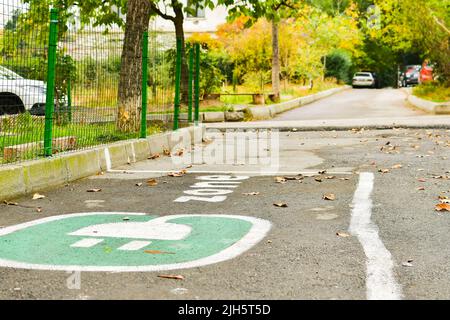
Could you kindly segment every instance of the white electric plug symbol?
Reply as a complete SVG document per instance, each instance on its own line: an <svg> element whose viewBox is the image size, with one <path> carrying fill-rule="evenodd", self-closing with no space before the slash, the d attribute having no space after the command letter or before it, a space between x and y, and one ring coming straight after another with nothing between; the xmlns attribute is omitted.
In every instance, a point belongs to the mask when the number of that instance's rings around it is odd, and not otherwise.
<svg viewBox="0 0 450 320"><path fill-rule="evenodd" d="M145 222L126 222L95 225L84 228L71 233L68 235L87 237L71 245L71 247L84 248L90 248L104 241L104 238L118 238L139 239L130 242L117 249L119 250L130 251L140 250L151 244L151 240L162 240L177 241L185 239L192 231L191 227L186 225L167 223L167 221L171 217L162 217Z"/></svg>

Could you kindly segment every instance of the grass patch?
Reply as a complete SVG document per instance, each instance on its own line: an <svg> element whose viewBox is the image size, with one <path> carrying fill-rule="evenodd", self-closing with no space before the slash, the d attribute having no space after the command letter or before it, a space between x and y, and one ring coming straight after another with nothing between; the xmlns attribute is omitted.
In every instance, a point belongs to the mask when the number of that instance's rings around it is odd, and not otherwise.
<svg viewBox="0 0 450 320"><path fill-rule="evenodd" d="M435 102L450 102L450 88L442 85L436 82L428 82L422 84L418 86L413 89L413 94L423 99Z"/></svg>
<svg viewBox="0 0 450 320"><path fill-rule="evenodd" d="M27 113L14 116L2 118L0 122L0 164L4 162L2 158L5 147L26 144L34 145L29 152L22 154L20 160L29 160L38 158L43 156L43 145L45 126L43 117L35 117ZM114 121L101 124L83 124L71 123L64 125L59 125L55 124L53 128L53 138L58 138L71 136L76 137L76 149L82 149L108 143L131 139L138 138L139 132L127 133L118 132ZM151 135L165 131L160 125L153 125L148 127L147 134Z"/></svg>

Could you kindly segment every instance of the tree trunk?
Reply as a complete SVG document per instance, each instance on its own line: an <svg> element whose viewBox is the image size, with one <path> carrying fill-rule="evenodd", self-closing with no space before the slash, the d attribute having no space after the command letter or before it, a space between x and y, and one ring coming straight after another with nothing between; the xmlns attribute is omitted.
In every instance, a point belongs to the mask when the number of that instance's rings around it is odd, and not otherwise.
<svg viewBox="0 0 450 320"><path fill-rule="evenodd" d="M176 14L174 21L175 30L177 39L181 39L182 43L181 47L182 49L182 55L181 78L181 85L180 89L181 93L181 101L187 104L188 100L188 86L189 76L188 71L189 73L188 66L186 56L185 39L184 28L183 23L184 25L184 15L181 8L180 10L174 10Z"/></svg>
<svg viewBox="0 0 450 320"><path fill-rule="evenodd" d="M122 65L120 75L118 97L118 114L117 127L122 132L134 132L139 130L140 124L141 105L142 93L142 40L144 32L148 31L150 15L150 6L148 1L134 0L128 0L128 10L126 20L126 25L124 43L121 61Z"/></svg>
<svg viewBox="0 0 450 320"><path fill-rule="evenodd" d="M280 76L281 70L280 61L279 38L279 22L276 21L272 21L272 53L273 51L272 58L272 89L274 96L274 101L280 101Z"/></svg>

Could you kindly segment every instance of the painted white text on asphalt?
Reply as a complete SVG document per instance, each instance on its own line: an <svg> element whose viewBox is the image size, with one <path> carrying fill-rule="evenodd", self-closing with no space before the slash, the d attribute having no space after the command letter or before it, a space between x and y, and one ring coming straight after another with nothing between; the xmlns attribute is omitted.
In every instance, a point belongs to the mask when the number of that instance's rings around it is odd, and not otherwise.
<svg viewBox="0 0 450 320"><path fill-rule="evenodd" d="M183 192L189 196L183 196L175 200L174 202L183 203L193 201L216 203L222 202L226 200L229 194L233 193L233 189L237 188L243 181L250 178L247 176L238 176L216 175L213 176L206 176L198 177L197 179L203 181L197 183L192 186L190 190L185 191Z"/></svg>

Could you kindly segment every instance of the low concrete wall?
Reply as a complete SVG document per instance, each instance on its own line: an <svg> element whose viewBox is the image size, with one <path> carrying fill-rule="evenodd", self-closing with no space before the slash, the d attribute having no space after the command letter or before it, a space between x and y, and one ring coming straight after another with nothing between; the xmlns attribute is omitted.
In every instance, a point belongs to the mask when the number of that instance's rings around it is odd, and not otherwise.
<svg viewBox="0 0 450 320"><path fill-rule="evenodd" d="M416 96L415 96L411 93L410 92L407 99L409 103L415 107L427 112L430 113L438 115L446 114L450 114L450 102L442 103L437 103L422 99Z"/></svg>
<svg viewBox="0 0 450 320"><path fill-rule="evenodd" d="M8 165L0 168L0 201L7 200L31 193L51 188L94 175L112 168L124 165L130 162L135 162L148 159L150 156L167 150L171 151L178 148L189 149L191 145L201 143L205 133L205 126L184 128L177 131L151 136L146 139L130 140L76 152L63 154L56 157L26 162L18 165Z"/></svg>
<svg viewBox="0 0 450 320"><path fill-rule="evenodd" d="M345 87L337 88L321 92L311 95L299 98L289 101L281 103L268 106L254 107L247 107L252 116L254 120L267 120L272 118L281 113L303 106L317 101L335 94L346 90L350 88L350 86L343 86Z"/></svg>

